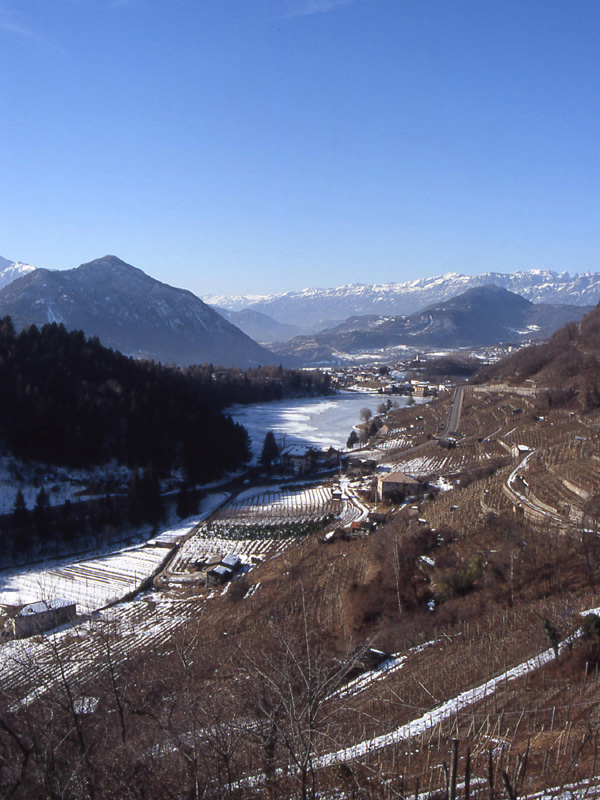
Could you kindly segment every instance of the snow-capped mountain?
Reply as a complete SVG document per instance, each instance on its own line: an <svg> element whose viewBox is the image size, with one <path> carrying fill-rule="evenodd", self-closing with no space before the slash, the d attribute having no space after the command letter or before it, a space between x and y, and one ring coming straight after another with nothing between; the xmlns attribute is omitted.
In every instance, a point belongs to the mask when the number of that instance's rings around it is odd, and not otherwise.
<svg viewBox="0 0 600 800"><path fill-rule="evenodd" d="M183 365L207 362L228 366L244 366L280 362L269 351L262 347L190 292L160 282L114 256L107 256L66 271L35 270L19 278L0 290L0 317L9 314L18 330L32 323L39 326L49 322L61 322L69 329L79 329L89 336L97 336L103 344L129 355Z"/></svg>
<svg viewBox="0 0 600 800"><path fill-rule="evenodd" d="M312 332L336 325L351 316L370 314L395 316L414 313L429 305L441 302L476 287L493 284L520 295L535 303L567 304L593 307L600 299L600 273L559 273L548 270L532 270L525 272L503 273L490 272L474 276L470 276L454 273L398 283L374 284L351 284L334 288L322 289L312 288L268 296L211 297L204 300L232 310L238 310L245 307L267 314L278 321L297 326Z"/></svg>
<svg viewBox="0 0 600 800"><path fill-rule="evenodd" d="M304 364L319 363L334 363L359 354L389 354L399 348L457 348L520 342L547 338L558 328L570 321L579 321L589 307L561 304L536 304L517 294L492 284L473 288L452 298L433 305L407 316L389 316L367 315L351 317L339 326L316 334L296 337L286 344L278 345L278 351L281 355L298 357Z"/></svg>
<svg viewBox="0 0 600 800"><path fill-rule="evenodd" d="M8 285L18 278L36 269L36 267L21 262L8 260L0 256L0 289Z"/></svg>

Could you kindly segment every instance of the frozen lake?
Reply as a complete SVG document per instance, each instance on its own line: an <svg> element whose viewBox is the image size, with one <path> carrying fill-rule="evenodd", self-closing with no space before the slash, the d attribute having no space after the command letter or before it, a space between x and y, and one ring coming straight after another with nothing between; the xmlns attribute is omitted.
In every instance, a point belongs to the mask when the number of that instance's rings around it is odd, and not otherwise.
<svg viewBox="0 0 600 800"><path fill-rule="evenodd" d="M321 449L333 446L339 449L344 447L353 426L361 421L360 412L362 408L367 407L375 414L378 406L387 399L386 396L356 392L345 392L325 397L288 399L266 403L232 407L227 412L235 421L244 425L251 436L254 455L259 456L266 432L272 429L278 441L285 436L285 446L292 444L310 445ZM395 396L391 398L401 407L406 404L407 398L403 396Z"/></svg>

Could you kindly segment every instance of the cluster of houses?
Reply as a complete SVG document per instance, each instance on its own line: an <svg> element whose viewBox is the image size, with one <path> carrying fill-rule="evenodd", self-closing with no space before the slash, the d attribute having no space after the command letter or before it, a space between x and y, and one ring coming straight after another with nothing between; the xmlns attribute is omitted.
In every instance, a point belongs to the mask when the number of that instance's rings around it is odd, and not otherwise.
<svg viewBox="0 0 600 800"><path fill-rule="evenodd" d="M207 587L221 584L233 579L240 571L242 567L242 562L240 557L234 554L216 554L212 556L207 556L197 561L195 565L196 569L203 574Z"/></svg>
<svg viewBox="0 0 600 800"><path fill-rule="evenodd" d="M322 540L324 543L328 543L341 540L351 540L367 536L375 531L379 525L384 524L387 520L387 513L372 511L365 518L359 521L355 521L344 527L339 527L325 534Z"/></svg>
<svg viewBox="0 0 600 800"><path fill-rule="evenodd" d="M370 368L354 366L337 368L330 373L333 386L337 388L350 388L361 391L386 395L404 395L413 394L420 397L436 395L440 391L448 388L448 384L439 384L416 379L407 380L401 376L412 366L408 363L400 363L392 370L385 367L374 367Z"/></svg>

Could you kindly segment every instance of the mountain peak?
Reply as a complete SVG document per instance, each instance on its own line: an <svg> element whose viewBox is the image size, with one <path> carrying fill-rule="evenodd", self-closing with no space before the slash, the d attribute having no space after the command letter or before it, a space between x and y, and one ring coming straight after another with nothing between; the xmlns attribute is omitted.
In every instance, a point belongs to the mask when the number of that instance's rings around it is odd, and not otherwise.
<svg viewBox="0 0 600 800"><path fill-rule="evenodd" d="M76 269L90 271L108 270L115 271L133 271L140 274L143 271L131 265L114 255L109 254L97 259L82 264Z"/></svg>
<svg viewBox="0 0 600 800"><path fill-rule="evenodd" d="M88 336L97 336L103 344L130 355L183 365L203 362L244 367L277 361L271 352L260 346L190 292L164 284L113 255L108 255L66 271L37 270L26 278L14 281L0 290L0 316L10 314L17 330L32 324L40 326L49 322L61 322L69 329L83 330Z"/></svg>
<svg viewBox="0 0 600 800"><path fill-rule="evenodd" d="M17 279L37 269L33 266L16 261L11 261L0 256L0 289Z"/></svg>

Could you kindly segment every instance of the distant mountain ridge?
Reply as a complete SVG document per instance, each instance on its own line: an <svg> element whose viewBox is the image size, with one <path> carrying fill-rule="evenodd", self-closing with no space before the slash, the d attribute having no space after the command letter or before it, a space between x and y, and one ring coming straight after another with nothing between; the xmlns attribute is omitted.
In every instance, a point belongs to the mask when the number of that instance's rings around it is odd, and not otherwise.
<svg viewBox="0 0 600 800"><path fill-rule="evenodd" d="M278 322L271 317L253 309L246 309L239 311L233 311L217 307L213 307L218 313L256 341L265 343L286 341L303 332L298 327Z"/></svg>
<svg viewBox="0 0 600 800"><path fill-rule="evenodd" d="M568 304L578 306L592 306L600 301L600 273L577 273L571 276L567 271L559 273L549 270L533 270L510 273L489 272L473 276L451 273L406 282L379 284L353 284L327 289L312 288L267 296L254 295L229 297L212 295L204 298L206 302L231 310L250 308L268 315L280 322L300 327L307 331L314 332L336 325L352 316L370 314L399 316L409 314L463 293L469 289L491 284L504 288L535 303Z"/></svg>
<svg viewBox="0 0 600 800"><path fill-rule="evenodd" d="M481 370L477 377L478 382L503 380L512 383L520 383L531 380L546 388L549 404L560 405L566 402L574 403L587 412L600 407L600 303L578 322L568 323L555 332L549 340L538 345L521 349L496 364Z"/></svg>
<svg viewBox="0 0 600 800"><path fill-rule="evenodd" d="M88 336L97 336L104 345L129 355L183 365L208 362L225 366L250 366L279 363L276 357L226 320L192 293L160 282L114 256L106 256L70 270L56 271L41 269L30 271L0 290L0 317L9 314L18 329L34 324L40 326L48 322L61 322L68 329L81 329Z"/></svg>
<svg viewBox="0 0 600 800"><path fill-rule="evenodd" d="M369 315L352 317L337 327L309 336L300 336L279 347L277 352L287 355L294 355L306 362L332 362L351 355L391 351L395 348L440 348L449 349L521 342L526 340L547 338L560 326L570 321L578 321L588 308L569 305L535 304L521 296L493 284L487 286L472 288L459 295L407 316L385 316Z"/></svg>

